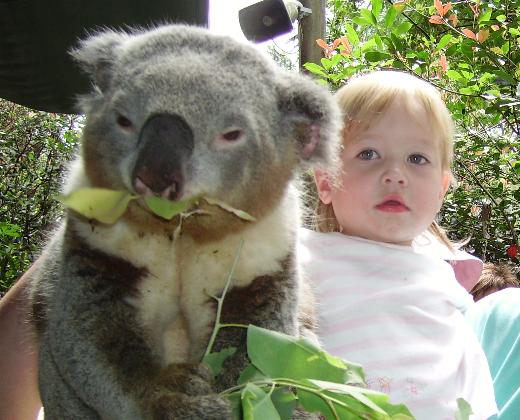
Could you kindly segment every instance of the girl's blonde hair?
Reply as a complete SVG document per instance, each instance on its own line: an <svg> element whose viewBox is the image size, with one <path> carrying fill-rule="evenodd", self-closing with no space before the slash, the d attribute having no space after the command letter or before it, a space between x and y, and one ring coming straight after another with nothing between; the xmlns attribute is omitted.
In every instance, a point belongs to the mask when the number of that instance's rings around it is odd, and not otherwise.
<svg viewBox="0 0 520 420"><path fill-rule="evenodd" d="M429 117L431 129L437 134L441 148L441 162L443 170L451 174L451 167L453 160L453 146L454 126L452 117L437 89L427 82L413 75L398 71L386 71L373 72L354 77L345 85L338 90L335 95L343 116L343 142L347 141L351 133L355 130L364 130L377 121L381 115L394 101L399 100L413 119L419 109L425 111ZM315 223L317 231L326 232L340 232L340 227L336 218L331 204L327 205L318 200L315 215ZM450 248L453 248L443 229L434 221L428 230Z"/></svg>

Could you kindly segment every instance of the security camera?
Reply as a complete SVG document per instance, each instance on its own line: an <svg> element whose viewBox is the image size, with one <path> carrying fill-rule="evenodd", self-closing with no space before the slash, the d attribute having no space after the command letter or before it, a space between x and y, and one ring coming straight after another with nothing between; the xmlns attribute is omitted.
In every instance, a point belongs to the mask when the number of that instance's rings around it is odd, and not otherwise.
<svg viewBox="0 0 520 420"><path fill-rule="evenodd" d="M292 0L264 0L239 10L239 20L242 31L247 39L257 43L265 41L293 30L292 22L299 18L311 14L310 9L304 8L300 2Z"/></svg>

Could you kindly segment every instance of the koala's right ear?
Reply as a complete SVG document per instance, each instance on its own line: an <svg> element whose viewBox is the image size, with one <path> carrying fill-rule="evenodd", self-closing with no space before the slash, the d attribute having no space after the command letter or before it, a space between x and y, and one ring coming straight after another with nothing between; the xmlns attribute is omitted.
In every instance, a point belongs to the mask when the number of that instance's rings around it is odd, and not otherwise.
<svg viewBox="0 0 520 420"><path fill-rule="evenodd" d="M340 124L341 120L339 108L330 92L325 87L319 86L309 78L285 72L277 81L278 101L278 108L286 121L292 122L294 129L297 151L301 162L309 166L324 165L330 168L337 165L340 143Z"/></svg>
<svg viewBox="0 0 520 420"><path fill-rule="evenodd" d="M110 84L112 76L112 70L117 54L117 49L124 41L128 35L109 30L90 37L80 42L78 47L71 50L70 53L75 60L90 77L96 86L103 92L107 89Z"/></svg>

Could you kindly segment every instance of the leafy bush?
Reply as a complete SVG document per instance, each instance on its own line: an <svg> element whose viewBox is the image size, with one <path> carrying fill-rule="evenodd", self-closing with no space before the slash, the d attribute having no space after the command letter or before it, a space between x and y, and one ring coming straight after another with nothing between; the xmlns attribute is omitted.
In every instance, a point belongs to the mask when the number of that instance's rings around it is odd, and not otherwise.
<svg viewBox="0 0 520 420"><path fill-rule="evenodd" d="M26 270L37 253L44 236L60 216L60 210L55 198L57 194L65 162L69 160L78 141L79 117L60 115L33 111L0 99L0 296L2 296L15 280Z"/></svg>
<svg viewBox="0 0 520 420"><path fill-rule="evenodd" d="M373 0L369 2L328 0L329 14L328 26L330 39L317 41L324 51L325 56L319 64L306 63L306 68L334 89L338 89L351 75L373 69L392 68L404 70L425 79L439 88L458 126L456 142L456 159L453 170L459 184L447 194L440 221L453 240L470 238L469 247L484 260L495 262L507 260L518 264L518 231L520 227L520 178L519 141L520 127L518 82L520 78L520 31L517 13L520 8L520 0L451 2L445 4L440 1Z"/></svg>

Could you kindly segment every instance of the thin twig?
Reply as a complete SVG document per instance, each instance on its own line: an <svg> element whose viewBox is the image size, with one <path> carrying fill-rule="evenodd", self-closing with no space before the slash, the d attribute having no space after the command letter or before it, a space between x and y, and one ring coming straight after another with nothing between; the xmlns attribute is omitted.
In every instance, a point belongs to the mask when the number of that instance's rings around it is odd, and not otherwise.
<svg viewBox="0 0 520 420"><path fill-rule="evenodd" d="M243 246L244 242L242 238L239 244L235 257L224 288L220 297L212 296L217 302L217 308L214 327L204 355L204 357L211 353L217 335L220 329L224 325L220 324L221 315L224 299L227 293L229 287L231 283L234 272L238 263ZM239 324L235 324L237 325L232 326L239 326Z"/></svg>

